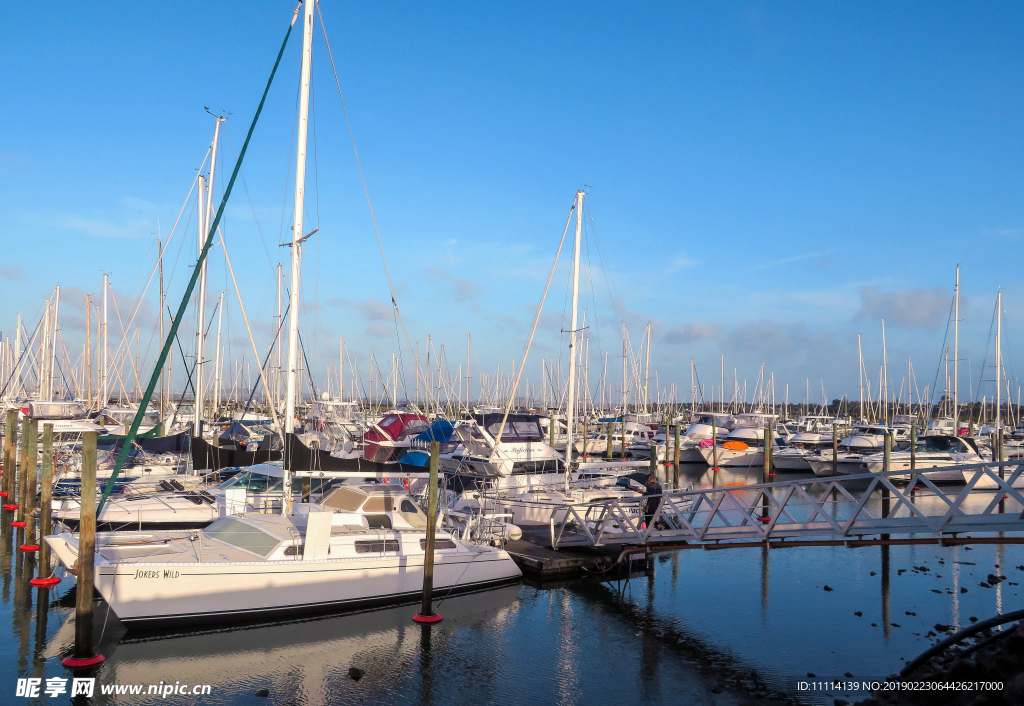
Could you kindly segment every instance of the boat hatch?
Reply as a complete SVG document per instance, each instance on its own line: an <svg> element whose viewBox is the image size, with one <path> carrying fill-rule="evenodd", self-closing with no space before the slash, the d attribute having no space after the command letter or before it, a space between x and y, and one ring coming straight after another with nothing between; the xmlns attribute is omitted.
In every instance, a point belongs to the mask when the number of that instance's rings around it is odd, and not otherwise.
<svg viewBox="0 0 1024 706"><path fill-rule="evenodd" d="M265 557L278 546L281 540L275 536L245 522L234 518L226 517L218 520L207 527L203 532L209 537Z"/></svg>

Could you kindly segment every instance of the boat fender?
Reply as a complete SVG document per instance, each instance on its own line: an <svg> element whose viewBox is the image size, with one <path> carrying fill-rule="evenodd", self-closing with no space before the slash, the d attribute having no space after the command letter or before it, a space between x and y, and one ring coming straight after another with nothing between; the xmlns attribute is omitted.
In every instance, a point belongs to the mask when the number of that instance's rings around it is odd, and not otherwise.
<svg viewBox="0 0 1024 706"><path fill-rule="evenodd" d="M160 488L166 491L171 492L175 490L173 486L165 480L160 480L159 485Z"/></svg>
<svg viewBox="0 0 1024 706"><path fill-rule="evenodd" d="M170 484L175 490L182 491L184 490L184 486L176 480L172 479L169 482Z"/></svg>

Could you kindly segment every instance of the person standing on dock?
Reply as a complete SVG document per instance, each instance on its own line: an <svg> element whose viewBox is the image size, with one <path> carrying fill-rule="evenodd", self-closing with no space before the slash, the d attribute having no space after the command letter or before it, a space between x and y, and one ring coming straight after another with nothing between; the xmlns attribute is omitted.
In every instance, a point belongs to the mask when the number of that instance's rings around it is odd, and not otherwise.
<svg viewBox="0 0 1024 706"><path fill-rule="evenodd" d="M663 489L654 474L648 474L641 503L641 510L645 517L640 529L646 529L657 512L662 501Z"/></svg>

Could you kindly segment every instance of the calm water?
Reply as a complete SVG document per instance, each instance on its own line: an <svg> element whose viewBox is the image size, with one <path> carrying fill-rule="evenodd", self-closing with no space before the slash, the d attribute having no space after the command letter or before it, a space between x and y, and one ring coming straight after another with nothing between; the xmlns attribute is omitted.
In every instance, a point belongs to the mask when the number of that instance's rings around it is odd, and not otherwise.
<svg viewBox="0 0 1024 706"><path fill-rule="evenodd" d="M796 691L796 679L838 677L847 672L864 679L888 676L932 642L925 635L937 622L957 626L1023 607L1017 582L1024 577L1024 547L1009 545L945 548L926 546L905 547L688 550L657 556L652 572L621 581L578 580L551 586L520 585L446 600L438 609L446 618L438 627L422 628L411 621L415 606L232 629L154 634L126 634L114 616L98 612L96 632L107 660L94 674L98 686L167 683L210 684L210 696L97 695L73 703L198 704L583 704L623 703L664 704L832 703L834 696ZM70 703L70 696L15 698L17 677L69 677L59 660L72 649L74 587L70 577L52 590L26 589L26 567L10 551L12 537L7 527L0 562L3 619L11 626L9 639L1 641L0 703ZM992 589L978 586L992 572L1009 578ZM691 484L712 484L702 469L689 474ZM721 475L715 482L748 481L742 473ZM358 682L348 675L352 666L365 672Z"/></svg>

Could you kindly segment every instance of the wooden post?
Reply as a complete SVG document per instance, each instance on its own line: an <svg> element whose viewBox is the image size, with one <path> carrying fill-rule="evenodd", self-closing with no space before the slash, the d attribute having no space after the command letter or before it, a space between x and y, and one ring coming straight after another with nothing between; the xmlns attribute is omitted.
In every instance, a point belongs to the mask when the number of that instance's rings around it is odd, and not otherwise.
<svg viewBox="0 0 1024 706"><path fill-rule="evenodd" d="M82 440L81 488L77 572L75 626L75 645L73 654L62 661L65 667L76 669L91 667L103 661L104 657L93 652L93 607L96 511L96 477L97 459L96 454L97 432L84 432Z"/></svg>
<svg viewBox="0 0 1024 706"><path fill-rule="evenodd" d="M764 443L763 466L763 477L762 482L767 483L772 475L771 471L772 467L772 458L771 454L772 442L772 432L770 428L764 428Z"/></svg>
<svg viewBox="0 0 1024 706"><path fill-rule="evenodd" d="M712 424L712 435L711 439L712 443L712 471L719 471L717 460L717 423L714 417L713 419Z"/></svg>
<svg viewBox="0 0 1024 706"><path fill-rule="evenodd" d="M916 452L917 430L917 424L916 421L911 423L910 438L910 470L916 470Z"/></svg>
<svg viewBox="0 0 1024 706"><path fill-rule="evenodd" d="M33 471L35 470L35 458L29 459L29 440L31 436L31 420L26 416L22 421L21 449L18 478L17 498L16 502L17 506L16 519L12 526L19 527L24 527L24 514L26 505L28 466L31 462Z"/></svg>
<svg viewBox="0 0 1024 706"><path fill-rule="evenodd" d="M678 491L680 472L679 468L680 460L680 430L677 423L674 430L674 452L673 456L674 470L673 479L674 477L674 486Z"/></svg>
<svg viewBox="0 0 1024 706"><path fill-rule="evenodd" d="M8 409L6 415L3 448L3 468L2 489L0 495L3 499L4 510L11 511L16 503L15 484L17 476L17 467L16 440L18 425L18 413L16 409ZM3 546L6 550L7 545L4 541ZM10 516L5 516L5 522Z"/></svg>
<svg viewBox="0 0 1024 706"><path fill-rule="evenodd" d="M838 445L839 441L838 436L838 428L837 424L833 423L832 455L832 475L834 476L838 474Z"/></svg>
<svg viewBox="0 0 1024 706"><path fill-rule="evenodd" d="M890 458L892 443L892 438L891 434L887 432L884 438L883 473L890 471ZM882 517L888 517L890 509L890 494L887 486L882 486L881 492L882 502Z"/></svg>
<svg viewBox="0 0 1024 706"><path fill-rule="evenodd" d="M549 418L549 445L553 450L555 443L555 428L556 418L554 412L551 412Z"/></svg>
<svg viewBox="0 0 1024 706"><path fill-rule="evenodd" d="M650 452L649 467L649 473L658 479L658 444L652 439L649 445Z"/></svg>
<svg viewBox="0 0 1024 706"><path fill-rule="evenodd" d="M52 576L50 560L50 549L44 538L52 532L51 512L52 508L53 442L53 423L46 423L43 428L43 460L40 499L40 530L39 551L39 577L30 581L33 586L48 587L59 583L60 579Z"/></svg>
<svg viewBox="0 0 1024 706"><path fill-rule="evenodd" d="M605 423L606 443L606 458L610 461L613 457L612 428L612 423L608 422L610 423Z"/></svg>
<svg viewBox="0 0 1024 706"><path fill-rule="evenodd" d="M34 523L33 512L35 508L37 487L38 453L37 447L38 443L38 423L37 419L30 419L28 425L28 437L27 448L28 456L24 465L25 469L25 501L20 511L30 530L34 530ZM26 544L32 544L33 535L27 531Z"/></svg>
<svg viewBox="0 0 1024 706"><path fill-rule="evenodd" d="M442 620L442 616L433 612L432 605L432 592L435 538L437 512L438 488L439 443L433 440L431 447L428 488L427 524L423 576L423 590L421 612L413 616L413 620L420 623L429 624L437 623Z"/></svg>

